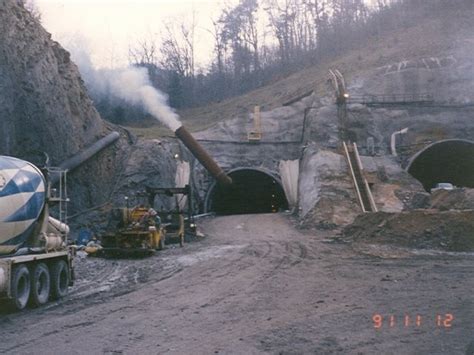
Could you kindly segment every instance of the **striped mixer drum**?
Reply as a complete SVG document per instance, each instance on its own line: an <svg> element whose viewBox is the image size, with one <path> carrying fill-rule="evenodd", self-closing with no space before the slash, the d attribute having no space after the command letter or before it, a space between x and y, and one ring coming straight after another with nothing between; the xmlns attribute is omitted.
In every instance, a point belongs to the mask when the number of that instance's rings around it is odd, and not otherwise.
<svg viewBox="0 0 474 355"><path fill-rule="evenodd" d="M45 179L41 171L31 163L15 158L7 156L0 156L0 246L20 246L25 243L33 230L37 224L37 221L45 205Z"/></svg>

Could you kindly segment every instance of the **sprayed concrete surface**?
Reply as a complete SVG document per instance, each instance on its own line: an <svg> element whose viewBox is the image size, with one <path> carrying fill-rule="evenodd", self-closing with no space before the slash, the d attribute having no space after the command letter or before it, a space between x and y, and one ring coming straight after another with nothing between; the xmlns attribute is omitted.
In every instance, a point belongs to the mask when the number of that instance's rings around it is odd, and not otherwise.
<svg viewBox="0 0 474 355"><path fill-rule="evenodd" d="M283 214L267 215L244 215L214 218L200 222L207 237L184 248L171 248L148 259L136 260L108 260L88 258L78 260L79 280L66 300L39 309L13 314L0 314L1 333L0 352L12 354L46 353L57 354L71 353L82 354L118 353L133 354L171 353L182 354L236 353L243 354L261 353L370 354L464 354L474 335L472 291L473 254L402 251L383 246L361 251L348 244L337 243L329 232L301 233L295 230L292 218ZM447 312L454 316L449 328L437 325L436 315L443 315L443 323ZM381 328L375 330L372 315L379 313L385 317ZM422 316L420 326L416 326L413 319L417 315ZM405 314L412 318L408 327L403 324ZM389 315L394 315L395 324L390 328Z"/></svg>

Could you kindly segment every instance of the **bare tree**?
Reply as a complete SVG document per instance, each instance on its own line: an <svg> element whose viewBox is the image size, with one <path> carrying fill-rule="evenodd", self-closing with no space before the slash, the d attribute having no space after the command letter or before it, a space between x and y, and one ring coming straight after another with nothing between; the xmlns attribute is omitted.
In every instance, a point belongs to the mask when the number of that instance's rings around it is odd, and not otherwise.
<svg viewBox="0 0 474 355"><path fill-rule="evenodd" d="M156 65L158 62L157 51L157 47L155 41L151 39L146 39L135 42L137 43L133 46L129 46L128 53L128 58L129 64L134 65L144 65L142 66L151 65Z"/></svg>
<svg viewBox="0 0 474 355"><path fill-rule="evenodd" d="M286 0L280 5L279 0L267 0L267 6L265 9L269 17L269 21L279 45L279 49L281 61L285 65L290 62L292 44L293 40L291 30L291 25L290 23L293 16L291 9L291 0Z"/></svg>
<svg viewBox="0 0 474 355"><path fill-rule="evenodd" d="M227 45L226 39L223 33L224 31L224 23L221 18L217 20L212 19L212 30L207 31L212 35L214 42L214 54L215 56L214 63L217 69L218 74L221 75L223 74L225 69L225 65Z"/></svg>
<svg viewBox="0 0 474 355"><path fill-rule="evenodd" d="M181 33L185 44L184 45L186 56L187 61L187 65L189 68L189 72L188 76L193 77L195 76L195 56L194 49L195 31L197 23L196 22L196 14L193 10L191 22L187 26L183 20L180 26Z"/></svg>
<svg viewBox="0 0 474 355"><path fill-rule="evenodd" d="M180 76L189 78L193 78L195 74L194 36L196 25L194 13L193 18L191 22L182 21L177 23L169 23L165 25L165 31L161 48L161 52L162 56L160 62L161 66L165 69L176 72Z"/></svg>

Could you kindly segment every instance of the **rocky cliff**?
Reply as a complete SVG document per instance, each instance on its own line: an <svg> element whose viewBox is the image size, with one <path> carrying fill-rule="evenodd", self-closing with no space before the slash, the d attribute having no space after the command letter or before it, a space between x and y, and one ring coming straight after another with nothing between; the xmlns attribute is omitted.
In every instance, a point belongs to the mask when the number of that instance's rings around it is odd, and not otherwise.
<svg viewBox="0 0 474 355"><path fill-rule="evenodd" d="M49 155L52 165L58 165L115 129L102 120L89 97L76 65L70 59L69 53L58 43L52 40L50 35L16 0L0 1L0 154L16 156L39 164L42 151ZM118 171L122 168L124 152L128 145L126 139L122 139L102 152L78 169L70 174L69 192L72 201L71 212L73 212L102 203L110 196Z"/></svg>
<svg viewBox="0 0 474 355"><path fill-rule="evenodd" d="M1 128L0 153L29 158L38 151L47 152L56 164L76 153L105 134L107 130L106 126L95 109L91 100L88 96L82 80L75 64L71 62L69 53L60 46L23 7L12 0L0 1L0 122Z"/></svg>

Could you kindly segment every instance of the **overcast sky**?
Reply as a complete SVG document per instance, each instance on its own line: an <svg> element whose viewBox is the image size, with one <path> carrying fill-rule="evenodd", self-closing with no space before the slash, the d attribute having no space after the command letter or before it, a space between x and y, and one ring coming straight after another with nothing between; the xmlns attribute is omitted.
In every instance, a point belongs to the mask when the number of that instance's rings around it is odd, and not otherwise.
<svg viewBox="0 0 474 355"><path fill-rule="evenodd" d="M191 15L195 10L198 28L196 32L196 62L203 64L207 62L213 48L212 38L205 28L211 28L211 17L216 18L224 6L224 0L35 0L42 15L42 24L52 34L54 39L62 43L67 47L68 43L72 39L80 41L80 45L88 47L93 62L96 67L119 67L127 64L129 45L134 43L138 39L153 37L159 38L163 28L163 22L184 18L191 19ZM234 0L227 0L226 3L234 3Z"/></svg>

